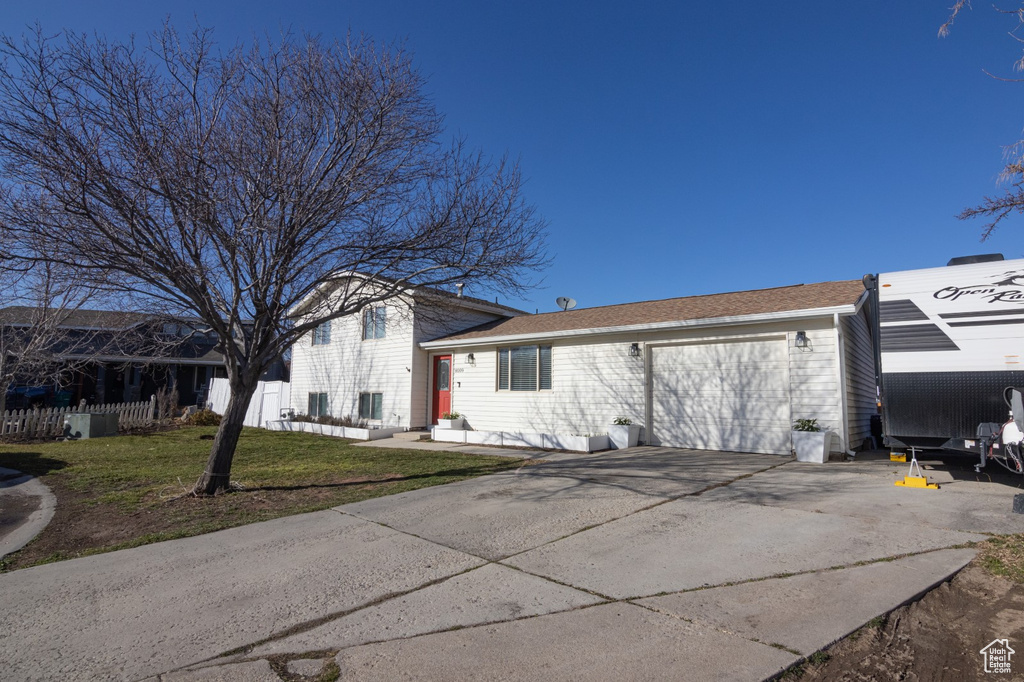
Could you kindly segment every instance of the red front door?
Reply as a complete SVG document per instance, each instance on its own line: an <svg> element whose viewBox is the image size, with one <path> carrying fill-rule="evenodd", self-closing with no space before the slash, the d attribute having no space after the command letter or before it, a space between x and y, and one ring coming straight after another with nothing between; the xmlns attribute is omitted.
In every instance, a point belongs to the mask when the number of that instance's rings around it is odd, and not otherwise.
<svg viewBox="0 0 1024 682"><path fill-rule="evenodd" d="M434 360L432 414L432 424L436 424L441 415L451 410L451 370L452 358L449 354L445 356L436 356Z"/></svg>

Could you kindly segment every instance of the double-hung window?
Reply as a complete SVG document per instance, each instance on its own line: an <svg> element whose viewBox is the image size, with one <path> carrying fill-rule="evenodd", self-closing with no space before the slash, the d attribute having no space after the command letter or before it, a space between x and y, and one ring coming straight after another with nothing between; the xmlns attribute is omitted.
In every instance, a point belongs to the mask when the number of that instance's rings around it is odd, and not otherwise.
<svg viewBox="0 0 1024 682"><path fill-rule="evenodd" d="M359 418L366 419L378 420L382 419L382 393L361 393L359 396Z"/></svg>
<svg viewBox="0 0 1024 682"><path fill-rule="evenodd" d="M308 416L313 417L325 416L329 414L328 403L328 395L325 391L320 393L308 393Z"/></svg>
<svg viewBox="0 0 1024 682"><path fill-rule="evenodd" d="M331 321L329 320L322 323L313 329L312 338L312 345L325 345L330 343L331 329Z"/></svg>
<svg viewBox="0 0 1024 682"><path fill-rule="evenodd" d="M385 338L386 332L386 307L382 306L364 308L363 317L363 340Z"/></svg>
<svg viewBox="0 0 1024 682"><path fill-rule="evenodd" d="M498 390L526 391L551 390L551 346L518 346L520 347L498 348Z"/></svg>

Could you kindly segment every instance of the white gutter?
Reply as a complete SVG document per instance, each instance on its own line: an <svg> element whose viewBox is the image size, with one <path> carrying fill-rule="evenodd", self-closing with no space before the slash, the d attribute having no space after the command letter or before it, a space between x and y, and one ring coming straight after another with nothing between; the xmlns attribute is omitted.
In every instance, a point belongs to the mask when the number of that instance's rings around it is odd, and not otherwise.
<svg viewBox="0 0 1024 682"><path fill-rule="evenodd" d="M212 366L225 366L225 360L217 360L185 359L167 358L112 356L89 356L67 355L62 358L68 360L126 364L165 365Z"/></svg>
<svg viewBox="0 0 1024 682"><path fill-rule="evenodd" d="M427 350L485 346L500 344L585 336L665 331L723 326L731 326L787 320L800 320L818 317L848 315L856 314L861 301L856 304L837 306L825 308L713 318L627 325L609 327L591 328L460 339L441 339L419 343L420 348Z"/></svg>

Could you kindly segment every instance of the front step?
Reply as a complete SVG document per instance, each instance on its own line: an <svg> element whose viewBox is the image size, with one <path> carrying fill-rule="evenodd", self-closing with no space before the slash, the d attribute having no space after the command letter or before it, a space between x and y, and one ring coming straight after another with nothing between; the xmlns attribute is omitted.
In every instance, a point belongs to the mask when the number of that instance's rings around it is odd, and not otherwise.
<svg viewBox="0 0 1024 682"><path fill-rule="evenodd" d="M430 439L430 433L427 431L407 431L403 432L395 433L392 437L397 440L410 441L421 441Z"/></svg>

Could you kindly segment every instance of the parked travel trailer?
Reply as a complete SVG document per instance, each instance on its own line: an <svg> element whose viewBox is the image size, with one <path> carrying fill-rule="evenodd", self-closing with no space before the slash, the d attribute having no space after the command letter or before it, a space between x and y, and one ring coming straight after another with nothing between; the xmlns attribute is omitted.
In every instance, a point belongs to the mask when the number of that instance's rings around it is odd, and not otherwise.
<svg viewBox="0 0 1024 682"><path fill-rule="evenodd" d="M865 284L875 292L874 320L877 338L880 397L885 445L896 450L915 448L979 454L984 467L986 455L1006 457L1000 432L1008 420L1011 387L1024 387L1024 260L1003 260L1001 254L954 259L945 267L887 273L865 277ZM1012 468L1021 471L1019 460Z"/></svg>

